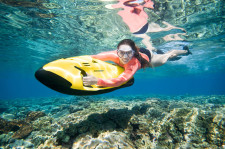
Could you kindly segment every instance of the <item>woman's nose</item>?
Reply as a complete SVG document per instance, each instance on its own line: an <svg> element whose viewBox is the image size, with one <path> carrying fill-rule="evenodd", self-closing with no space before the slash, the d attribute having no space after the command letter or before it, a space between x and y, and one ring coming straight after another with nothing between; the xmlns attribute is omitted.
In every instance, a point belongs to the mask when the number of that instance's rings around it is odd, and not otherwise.
<svg viewBox="0 0 225 149"><path fill-rule="evenodd" d="M128 54L126 52L123 57L126 58L128 57Z"/></svg>

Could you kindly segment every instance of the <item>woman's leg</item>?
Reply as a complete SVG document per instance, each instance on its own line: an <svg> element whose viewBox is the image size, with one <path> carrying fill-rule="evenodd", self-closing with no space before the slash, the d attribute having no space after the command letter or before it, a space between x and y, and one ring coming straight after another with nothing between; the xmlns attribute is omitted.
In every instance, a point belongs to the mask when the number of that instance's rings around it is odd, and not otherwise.
<svg viewBox="0 0 225 149"><path fill-rule="evenodd" d="M188 50L171 50L164 54L153 54L151 51L152 56L151 63L152 67L158 67L166 63L168 60L180 55L184 55L188 54Z"/></svg>
<svg viewBox="0 0 225 149"><path fill-rule="evenodd" d="M186 32L184 28L176 27L172 25L167 22L163 21L162 23L168 26L164 28L162 27L160 27L160 25L156 23L153 22L149 24L149 26L147 32L155 32L168 31L174 29L179 29L185 32Z"/></svg>
<svg viewBox="0 0 225 149"><path fill-rule="evenodd" d="M169 41L176 40L180 40L182 41L185 40L178 35L181 35L185 36L187 34L185 33L177 33L175 34L170 34L163 37L164 41Z"/></svg>
<svg viewBox="0 0 225 149"><path fill-rule="evenodd" d="M147 49L155 52L158 50L154 48L151 41L151 37L144 33L145 34L132 34L136 37L144 39L142 41L142 42L146 47Z"/></svg>

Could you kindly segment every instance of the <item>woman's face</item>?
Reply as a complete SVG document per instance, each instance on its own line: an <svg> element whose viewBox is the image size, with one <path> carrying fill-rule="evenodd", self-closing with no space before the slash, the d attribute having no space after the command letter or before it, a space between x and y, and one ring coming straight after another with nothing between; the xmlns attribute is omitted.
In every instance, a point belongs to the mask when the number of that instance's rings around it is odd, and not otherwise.
<svg viewBox="0 0 225 149"><path fill-rule="evenodd" d="M126 64L132 59L134 52L130 46L128 45L122 45L117 49L117 53L121 62L124 64Z"/></svg>

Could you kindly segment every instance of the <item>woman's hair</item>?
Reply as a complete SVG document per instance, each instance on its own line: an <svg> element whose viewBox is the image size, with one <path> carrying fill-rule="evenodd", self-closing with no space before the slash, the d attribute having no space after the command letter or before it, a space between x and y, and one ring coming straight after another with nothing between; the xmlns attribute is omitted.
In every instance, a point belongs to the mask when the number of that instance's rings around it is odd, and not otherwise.
<svg viewBox="0 0 225 149"><path fill-rule="evenodd" d="M145 68L150 66L150 64L147 60L143 58L139 52L139 48L135 45L134 41L130 39L125 39L121 41L120 41L117 47L118 50L120 46L123 45L127 45L131 47L134 52L134 57L136 57L139 61L141 64L141 68Z"/></svg>

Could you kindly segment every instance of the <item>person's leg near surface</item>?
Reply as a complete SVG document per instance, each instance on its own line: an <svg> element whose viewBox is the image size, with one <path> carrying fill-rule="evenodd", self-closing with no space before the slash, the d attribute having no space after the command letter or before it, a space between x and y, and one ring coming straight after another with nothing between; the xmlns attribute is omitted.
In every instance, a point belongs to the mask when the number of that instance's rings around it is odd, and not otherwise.
<svg viewBox="0 0 225 149"><path fill-rule="evenodd" d="M153 46L152 42L151 41L151 37L146 34L134 34L134 36L139 38L143 38L142 43L145 45L146 49L152 52L156 52L158 54L164 54L164 52L159 49L157 49L154 47Z"/></svg>
<svg viewBox="0 0 225 149"><path fill-rule="evenodd" d="M180 55L183 55L192 54L188 52L190 52L189 49L187 50L173 50L166 52L168 53L162 54L155 54L151 53L152 55L151 63L152 67L157 67L161 66L166 63L169 59L171 59Z"/></svg>
<svg viewBox="0 0 225 149"><path fill-rule="evenodd" d="M169 51L165 54L169 54L171 56L168 58L172 58L180 55L184 55L187 54L188 51L186 50L173 50Z"/></svg>
<svg viewBox="0 0 225 149"><path fill-rule="evenodd" d="M151 64L153 68L156 67L158 67L166 63L170 56L170 54L152 54Z"/></svg>
<svg viewBox="0 0 225 149"><path fill-rule="evenodd" d="M163 21L162 23L166 25L167 27L162 28L164 27L162 27L158 24L154 22L150 23L149 22L149 26L147 32L155 32L168 31L174 29L179 29L183 31L183 32L187 32L186 31L184 28L176 27L172 25L167 22Z"/></svg>
<svg viewBox="0 0 225 149"><path fill-rule="evenodd" d="M146 34L132 34L136 37L144 39L142 41L142 42L146 47L147 49L152 51L156 51L156 50L153 46L151 41L151 37Z"/></svg>

